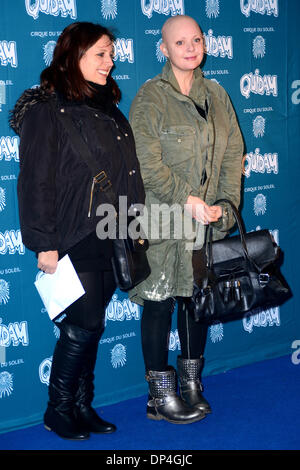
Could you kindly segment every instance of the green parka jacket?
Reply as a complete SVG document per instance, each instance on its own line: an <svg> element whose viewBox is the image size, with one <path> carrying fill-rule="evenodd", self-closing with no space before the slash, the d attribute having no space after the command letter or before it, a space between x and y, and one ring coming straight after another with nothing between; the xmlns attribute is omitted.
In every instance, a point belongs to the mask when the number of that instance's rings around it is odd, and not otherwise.
<svg viewBox="0 0 300 470"><path fill-rule="evenodd" d="M141 221L149 240L148 258L151 268L151 274L147 279L130 292L130 296L133 301L142 304L144 299L160 301L170 297L182 296L191 297L193 286L192 255L195 239L199 248L203 243L204 226L191 221L191 216L184 215L178 223L178 210L182 214L189 195L198 196L210 205L220 198L228 198L238 207L240 200L243 141L234 110L227 94L223 88L215 82L205 79L200 68L195 70L194 81L188 97L182 93L168 61L160 74L145 83L140 89L132 104L129 118L135 137L137 152L146 193L146 207L145 214ZM214 225L214 239L222 239L235 222L229 207L223 207L223 217ZM207 119L200 115L195 105L207 110ZM203 185L202 177L205 166L207 179ZM170 216L168 210L170 206L175 217ZM162 214L161 218L156 217L158 213ZM186 223L189 217L190 224Z"/></svg>

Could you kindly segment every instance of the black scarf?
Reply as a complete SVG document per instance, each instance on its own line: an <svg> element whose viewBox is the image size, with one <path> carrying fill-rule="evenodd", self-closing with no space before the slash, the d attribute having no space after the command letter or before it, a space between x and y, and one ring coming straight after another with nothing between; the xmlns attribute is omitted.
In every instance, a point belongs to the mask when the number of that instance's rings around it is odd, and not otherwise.
<svg viewBox="0 0 300 470"><path fill-rule="evenodd" d="M109 79L105 85L97 84L93 82L88 82L93 89L94 93L92 97L86 97L85 102L87 105L98 109L105 114L110 115L112 108L114 104L113 101L113 97L112 86Z"/></svg>

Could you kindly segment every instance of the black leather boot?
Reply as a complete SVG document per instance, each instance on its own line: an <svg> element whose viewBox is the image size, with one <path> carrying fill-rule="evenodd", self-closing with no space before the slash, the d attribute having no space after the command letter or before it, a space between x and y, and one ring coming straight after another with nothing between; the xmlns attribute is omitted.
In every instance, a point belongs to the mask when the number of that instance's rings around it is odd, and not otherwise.
<svg viewBox="0 0 300 470"><path fill-rule="evenodd" d="M166 371L148 371L146 378L149 384L149 392L150 394L147 406L147 417L154 420L161 420L163 419L171 423L178 424L189 424L203 419L206 415L200 410L189 406L176 394L176 374L174 370L168 370Z"/></svg>
<svg viewBox="0 0 300 470"><path fill-rule="evenodd" d="M183 400L188 404L199 409L206 414L211 412L211 408L209 404L202 394L203 388L201 381L201 372L203 368L204 364L204 359L202 356L198 359L185 359L178 355L177 362L177 367L179 379L179 384L180 394Z"/></svg>
<svg viewBox="0 0 300 470"><path fill-rule="evenodd" d="M64 321L59 324L60 332L60 337L56 345L53 356L52 363L49 386L49 400L47 409L44 415L44 424L46 429L54 432L62 438L76 440L83 440L89 438L89 433L80 427L74 412L74 402L75 394L78 388L78 380L83 366L84 352L87 347L89 337L84 330L68 323Z"/></svg>
<svg viewBox="0 0 300 470"><path fill-rule="evenodd" d="M102 331L99 333L91 333L90 347L86 351L83 369L79 378L79 384L75 399L75 409L77 418L81 428L86 430L87 432L103 434L111 433L116 431L116 426L101 419L95 410L91 405L94 397L94 372L97 356L98 346Z"/></svg>

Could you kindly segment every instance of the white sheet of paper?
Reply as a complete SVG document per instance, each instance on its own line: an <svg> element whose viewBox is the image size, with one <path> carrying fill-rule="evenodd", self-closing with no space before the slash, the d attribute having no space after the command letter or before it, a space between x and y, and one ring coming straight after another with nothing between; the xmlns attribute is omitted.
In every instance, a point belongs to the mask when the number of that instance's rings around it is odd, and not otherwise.
<svg viewBox="0 0 300 470"><path fill-rule="evenodd" d="M34 283L42 300L51 320L54 319L70 305L83 295L85 292L71 261L68 254L58 261L58 265L55 274L48 274L41 272L37 275L36 281Z"/></svg>

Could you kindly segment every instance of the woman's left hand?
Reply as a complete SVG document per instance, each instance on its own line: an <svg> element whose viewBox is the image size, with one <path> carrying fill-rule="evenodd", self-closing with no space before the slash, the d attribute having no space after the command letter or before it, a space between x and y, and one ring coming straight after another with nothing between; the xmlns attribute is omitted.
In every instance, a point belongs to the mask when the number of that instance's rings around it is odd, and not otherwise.
<svg viewBox="0 0 300 470"><path fill-rule="evenodd" d="M42 252L38 253L38 268L44 272L48 274L52 274L56 271L58 260L58 253L57 249L52 251Z"/></svg>

